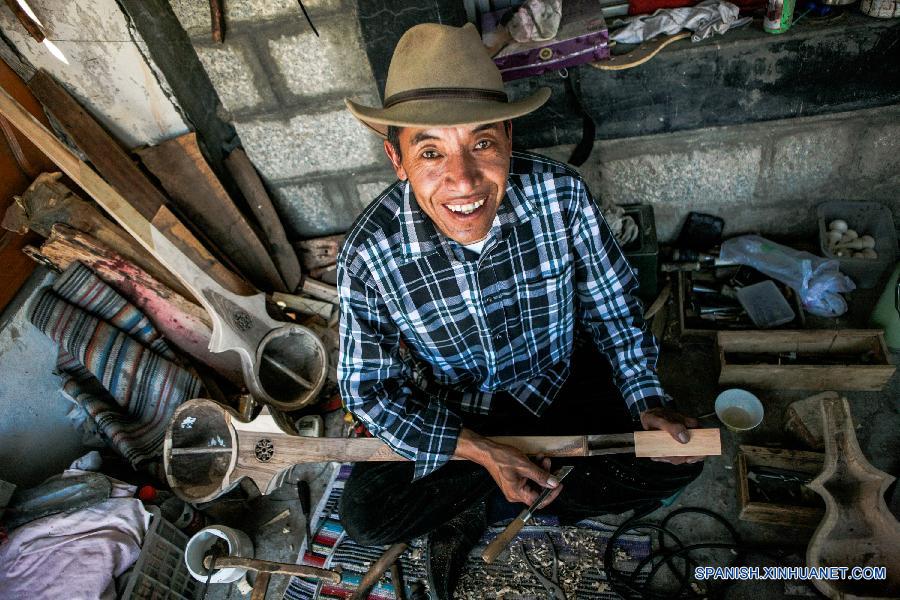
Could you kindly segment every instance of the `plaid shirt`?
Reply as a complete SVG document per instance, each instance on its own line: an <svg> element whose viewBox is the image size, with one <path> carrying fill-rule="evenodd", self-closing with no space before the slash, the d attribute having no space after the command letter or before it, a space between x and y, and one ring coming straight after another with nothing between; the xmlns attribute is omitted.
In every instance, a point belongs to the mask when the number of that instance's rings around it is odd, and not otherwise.
<svg viewBox="0 0 900 600"><path fill-rule="evenodd" d="M634 297L637 281L580 176L565 165L534 155L513 152L506 192L479 256L440 233L420 209L407 182L396 182L367 207L349 233L338 257L341 321L338 379L344 403L371 431L404 457L415 460L415 479L432 472L452 457L462 424L461 412L490 413L492 393L505 390L538 417L549 406L568 376L576 323L589 332L598 349L611 361L617 384L632 414L667 403L655 371L658 349L653 336L644 330L641 305Z"/></svg>

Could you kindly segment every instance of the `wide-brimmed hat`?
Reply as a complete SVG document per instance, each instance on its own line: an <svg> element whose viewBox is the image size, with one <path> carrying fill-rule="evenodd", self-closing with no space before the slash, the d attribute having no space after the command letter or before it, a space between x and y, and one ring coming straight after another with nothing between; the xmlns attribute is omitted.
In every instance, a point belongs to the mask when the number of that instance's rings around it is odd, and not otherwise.
<svg viewBox="0 0 900 600"><path fill-rule="evenodd" d="M527 98L513 102L508 101L499 70L493 62L474 25L468 23L460 28L428 23L414 26L404 33L394 51L387 76L383 108L363 106L349 99L344 99L352 115L383 137L387 134L387 126L438 127L490 123L515 118L533 111L546 102L550 95L550 88L541 88Z"/></svg>

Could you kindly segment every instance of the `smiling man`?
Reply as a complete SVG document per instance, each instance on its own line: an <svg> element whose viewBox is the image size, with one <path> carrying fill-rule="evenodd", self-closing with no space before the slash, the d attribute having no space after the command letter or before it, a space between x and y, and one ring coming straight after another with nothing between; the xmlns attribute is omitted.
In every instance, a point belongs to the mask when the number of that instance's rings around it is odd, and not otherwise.
<svg viewBox="0 0 900 600"><path fill-rule="evenodd" d="M651 510L689 483L701 470L694 459L675 458L660 462L617 456L533 461L514 448L490 441L489 435L571 435L661 428L683 443L697 422L673 410L655 372L658 347L643 325L634 276L580 176L563 164L512 150L512 119L537 109L550 95L546 88L517 103L508 101L500 76L474 28L427 24L413 27L399 41L389 69L383 108L364 107L348 100L348 107L359 120L386 138L383 146L399 179L366 209L349 232L337 262L341 304L341 344L338 374L343 402L364 425L409 461L356 464L344 489L341 512L346 531L361 544L388 544L428 534L429 585L436 598L450 598L462 564L488 522L514 515L547 488L554 489L543 505L567 522L629 509ZM576 466L563 486L550 472L562 463Z"/></svg>

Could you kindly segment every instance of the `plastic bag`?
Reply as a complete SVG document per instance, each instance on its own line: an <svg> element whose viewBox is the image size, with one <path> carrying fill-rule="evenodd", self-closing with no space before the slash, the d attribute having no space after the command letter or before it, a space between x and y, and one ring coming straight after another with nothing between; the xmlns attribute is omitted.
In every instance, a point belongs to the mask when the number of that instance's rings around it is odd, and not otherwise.
<svg viewBox="0 0 900 600"><path fill-rule="evenodd" d="M850 278L840 272L838 261L822 258L807 252L794 250L755 235L745 235L725 241L721 248L720 259L752 267L766 275L780 281L795 290L800 298L803 308L813 315L825 317L838 317L847 311L847 302L839 293L853 291L856 286Z"/></svg>

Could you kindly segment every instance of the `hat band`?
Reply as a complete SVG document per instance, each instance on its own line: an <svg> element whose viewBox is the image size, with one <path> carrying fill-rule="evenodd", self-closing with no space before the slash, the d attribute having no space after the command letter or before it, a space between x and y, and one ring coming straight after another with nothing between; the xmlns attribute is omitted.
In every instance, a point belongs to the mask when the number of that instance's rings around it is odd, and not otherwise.
<svg viewBox="0 0 900 600"><path fill-rule="evenodd" d="M472 88L421 88L394 94L384 101L384 109L398 104L418 100L486 100L507 103L509 98L506 93L501 91Z"/></svg>

